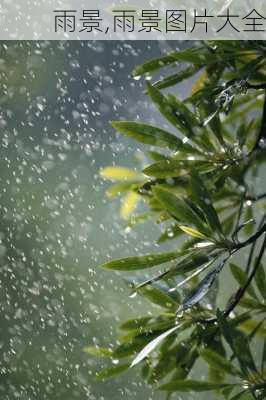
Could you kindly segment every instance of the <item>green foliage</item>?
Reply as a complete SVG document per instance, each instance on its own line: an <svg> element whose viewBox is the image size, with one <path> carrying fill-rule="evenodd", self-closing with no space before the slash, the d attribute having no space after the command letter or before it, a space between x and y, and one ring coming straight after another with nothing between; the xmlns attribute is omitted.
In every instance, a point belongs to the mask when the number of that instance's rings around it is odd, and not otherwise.
<svg viewBox="0 0 266 400"><path fill-rule="evenodd" d="M84 351L98 357L108 357L119 362L115 367L104 369L97 377L106 379L141 363L143 379L167 393L168 399L172 392L214 391L226 399L265 398L266 372L266 351L265 306L266 278L262 262L266 239L265 195L254 183L266 158L266 97L265 93L266 65L266 47L264 42L244 41L206 42L187 50L174 52L159 59L149 61L134 70L134 76L160 73L160 79L147 85L147 95L172 128L168 131L142 122L116 121L111 124L118 132L148 146L147 157L153 161L140 173L121 168L105 168L101 174L107 179L123 181L108 189L109 196L134 193L131 206L122 214L128 217L137 199L147 206L149 212L132 216L128 223L131 227L150 218L163 227L157 244L172 243L173 250L109 261L102 266L107 269L132 272L166 264L166 268L138 282L127 279L132 293L145 297L159 308L157 315L139 316L122 324L120 328L125 334L117 347L111 350L87 347ZM220 273L226 268L237 288L222 310L217 310L216 301ZM161 92L189 78L194 82L191 92L184 100L170 93ZM190 380L190 372L200 359L209 369L209 382ZM253 339L264 340L260 364L254 362L252 346ZM163 76L165 66L177 68L174 74ZM244 265L236 258L240 255L247 260ZM119 363L125 358L129 361Z"/></svg>

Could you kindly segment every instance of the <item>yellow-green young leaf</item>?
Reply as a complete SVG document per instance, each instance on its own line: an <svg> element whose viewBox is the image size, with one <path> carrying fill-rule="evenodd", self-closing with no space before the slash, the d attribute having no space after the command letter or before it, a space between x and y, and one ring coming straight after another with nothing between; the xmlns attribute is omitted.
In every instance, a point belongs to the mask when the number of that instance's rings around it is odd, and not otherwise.
<svg viewBox="0 0 266 400"><path fill-rule="evenodd" d="M123 372L125 372L130 366L130 364L124 364L108 368L101 371L97 373L96 378L97 376L97 380L105 380L111 378L120 374Z"/></svg>
<svg viewBox="0 0 266 400"><path fill-rule="evenodd" d="M184 253L176 250L175 252L159 253L155 254L151 254L143 256L130 257L114 260L101 265L101 267L112 270L127 271L139 270L148 268L165 263L172 260L176 259Z"/></svg>
<svg viewBox="0 0 266 400"><path fill-rule="evenodd" d="M107 348L103 348L92 346L88 346L83 349L84 352L97 357L111 357L112 355L112 350L111 350Z"/></svg>
<svg viewBox="0 0 266 400"><path fill-rule="evenodd" d="M141 175L133 170L127 168L121 167L115 167L109 166L111 167L107 167L100 170L100 175L105 179L116 181L124 181L140 179Z"/></svg>
<svg viewBox="0 0 266 400"><path fill-rule="evenodd" d="M111 199L121 195L122 194L130 191L137 186L136 183L130 182L119 182L119 183L111 185L107 190L106 192L106 196Z"/></svg>
<svg viewBox="0 0 266 400"><path fill-rule="evenodd" d="M122 204L120 210L120 216L124 219L128 219L132 213L133 213L137 206L138 201L140 197L137 193L132 191L133 192L129 192L122 200Z"/></svg>
<svg viewBox="0 0 266 400"><path fill-rule="evenodd" d="M202 239L206 239L206 236L200 232L195 229L185 226L181 225L180 226L179 224L179 228L184 232L191 236L196 237Z"/></svg>
<svg viewBox="0 0 266 400"><path fill-rule="evenodd" d="M159 391L160 390L171 392L201 392L222 389L233 385L228 384L224 384L208 382L204 381L186 380L175 380L173 381L165 384L159 387Z"/></svg>

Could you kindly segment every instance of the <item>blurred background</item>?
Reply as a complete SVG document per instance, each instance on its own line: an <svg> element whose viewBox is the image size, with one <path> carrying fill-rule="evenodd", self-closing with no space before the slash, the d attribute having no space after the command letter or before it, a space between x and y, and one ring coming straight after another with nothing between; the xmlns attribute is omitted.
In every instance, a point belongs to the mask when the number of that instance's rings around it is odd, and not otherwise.
<svg viewBox="0 0 266 400"><path fill-rule="evenodd" d="M164 399L164 394L154 392L141 380L137 368L109 382L95 382L95 372L108 364L108 360L98 360L83 352L84 345L97 345L106 347L117 340L119 322L145 312L156 312L147 301L137 298L131 299L123 279L124 275L102 270L97 266L108 259L147 253L155 248L154 241L159 236L159 228L148 222L130 230L119 216L120 200L112 201L105 198L105 191L109 184L100 179L99 169L109 165L142 166L145 161L141 148L134 142L117 135L108 123L112 119L142 120L168 127L144 95L145 81L131 78L131 71L135 66L170 50L185 47L189 43L140 41L132 42L70 42L1 42L0 69L1 82L0 113L1 142L0 147L0 209L1 213L0 248L0 398L4 400L58 399L73 400ZM175 399L190 399L193 395L181 395ZM178 90L178 96L183 96L186 86ZM202 378L202 370L198 368L198 378ZM203 394L201 398L213 398Z"/></svg>

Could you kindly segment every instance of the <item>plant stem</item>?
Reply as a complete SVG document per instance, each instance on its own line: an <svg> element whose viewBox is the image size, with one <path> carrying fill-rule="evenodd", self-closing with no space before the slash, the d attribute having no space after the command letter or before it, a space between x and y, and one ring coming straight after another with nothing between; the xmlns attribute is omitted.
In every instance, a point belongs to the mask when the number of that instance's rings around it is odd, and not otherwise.
<svg viewBox="0 0 266 400"><path fill-rule="evenodd" d="M226 317L231 313L240 301L241 300L253 279L260 265L260 263L264 254L265 249L266 245L266 236L265 234L264 238L258 257L256 260L254 267L251 273L244 286L239 288L235 294L233 300L223 312ZM244 241L241 245L240 243L241 248L250 243L255 242L262 233L265 232L266 228L266 224L263 225L264 229L260 230L245 242ZM217 322L217 317L212 317L214 318L204 319L199 320L196 322L205 323L213 323ZM233 250L232 254L238 250L239 248L234 250Z"/></svg>
<svg viewBox="0 0 266 400"><path fill-rule="evenodd" d="M266 91L265 89L264 96L264 101L262 118L260 131L255 145L253 149L253 151L263 148L263 142L266 138Z"/></svg>
<svg viewBox="0 0 266 400"><path fill-rule="evenodd" d="M253 279L260 265L263 255L265 251L266 241L266 236L265 234L264 238L259 254L252 271L244 286L239 288L234 297L234 299L227 308L224 312L224 315L227 316L231 313L236 306L244 295L249 286Z"/></svg>

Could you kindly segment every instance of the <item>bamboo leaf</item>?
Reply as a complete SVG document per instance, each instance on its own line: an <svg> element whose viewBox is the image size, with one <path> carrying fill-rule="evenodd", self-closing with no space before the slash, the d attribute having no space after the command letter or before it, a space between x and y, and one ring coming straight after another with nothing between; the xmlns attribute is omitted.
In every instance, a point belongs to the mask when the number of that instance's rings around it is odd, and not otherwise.
<svg viewBox="0 0 266 400"><path fill-rule="evenodd" d="M151 85L152 84L147 83L147 90L149 95L163 116L176 128L189 137L194 137L193 125L194 126L199 124L194 115L184 104L172 96L169 95L168 97L164 95L157 89Z"/></svg>
<svg viewBox="0 0 266 400"><path fill-rule="evenodd" d="M176 151L180 148L184 147L182 140L170 133L157 127L142 123L127 121L112 121L111 124L115 129L124 135L132 138L142 143L154 146L163 147Z"/></svg>
<svg viewBox="0 0 266 400"><path fill-rule="evenodd" d="M189 78L195 74L197 72L198 72L201 67L202 66L198 65L196 66L192 66L178 72L160 80L154 83L153 86L160 90L166 88L171 87Z"/></svg>
<svg viewBox="0 0 266 400"><path fill-rule="evenodd" d="M151 317L141 317L139 318L135 318L127 321L120 325L120 329L122 330L129 331L138 329L144 326L150 321Z"/></svg>
<svg viewBox="0 0 266 400"><path fill-rule="evenodd" d="M147 167L142 171L145 175L157 178L180 177L178 176L189 175L190 171L196 168L199 172L209 172L216 168L211 161L203 160L172 160L168 159L166 160L162 160L155 163ZM191 154L194 150L192 147L190 152Z"/></svg>
<svg viewBox="0 0 266 400"><path fill-rule="evenodd" d="M235 368L231 361L228 360L221 355L214 351L208 348L206 348L202 350L201 349L200 354L202 357L208 364L216 369L223 371L234 376L239 375L239 371Z"/></svg>
<svg viewBox="0 0 266 400"><path fill-rule="evenodd" d="M101 267L112 270L127 271L137 270L149 268L154 266L159 265L178 258L183 253L179 251L173 252L161 253L145 255L145 256L128 257L111 261L101 265Z"/></svg>
<svg viewBox="0 0 266 400"><path fill-rule="evenodd" d="M223 261L209 273L206 276L199 284L192 294L190 294L186 297L184 301L180 306L177 312L181 312L193 306L203 299L208 292L211 288L217 276L223 267L225 263L225 261Z"/></svg>
<svg viewBox="0 0 266 400"><path fill-rule="evenodd" d="M145 286L139 289L138 292L142 295L150 300L151 302L164 308L170 309L174 309L175 310L177 308L178 304L175 300L164 291L157 287L153 285L153 286L149 285L145 285Z"/></svg>
<svg viewBox="0 0 266 400"><path fill-rule="evenodd" d="M202 64L204 59L203 54L204 51L202 47L198 49L188 49L181 51L173 52L163 57L151 60L147 62L142 65L136 67L133 71L133 76L137 77L144 74L153 72L166 66L178 62L187 62L200 65Z"/></svg>
<svg viewBox="0 0 266 400"><path fill-rule="evenodd" d="M212 204L212 200L207 189L206 188L202 180L197 173L193 171L191 182L191 187L195 200L199 205L204 212L207 218L209 224L212 229L222 234L222 228L217 213Z"/></svg>
<svg viewBox="0 0 266 400"><path fill-rule="evenodd" d="M178 325L174 327L173 327L157 337L146 346L143 349L132 362L130 366L131 367L135 366L136 365L142 361L145 358L165 339L179 328L179 325Z"/></svg>
<svg viewBox="0 0 266 400"><path fill-rule="evenodd" d="M218 309L217 314L217 318L220 330L228 344L229 344L234 354L238 360L240 366L243 374L249 374L249 372L257 372L256 366L253 359L247 339L243 333L238 330L233 328L228 322L222 313Z"/></svg>
<svg viewBox="0 0 266 400"><path fill-rule="evenodd" d="M263 298L265 298L266 296L266 276L264 270L264 268L262 264L261 263L256 273L255 278L256 285L259 291Z"/></svg>
<svg viewBox="0 0 266 400"><path fill-rule="evenodd" d="M188 206L186 202L182 200L168 190L158 186L153 188L153 192L164 208L173 216L179 221L194 225L201 231L203 232L207 229L204 229L203 223L197 214Z"/></svg>
<svg viewBox="0 0 266 400"><path fill-rule="evenodd" d="M248 276L245 271L244 271L238 266L236 264L230 263L230 268L233 276L240 286L244 286L248 279ZM249 295L257 300L258 298L255 292L253 287L250 284L248 288L247 287L247 292Z"/></svg>
<svg viewBox="0 0 266 400"><path fill-rule="evenodd" d="M112 350L107 348L102 348L94 346L86 346L83 350L84 352L97 357L108 357L108 358L112 356Z"/></svg>
<svg viewBox="0 0 266 400"><path fill-rule="evenodd" d="M175 380L173 381L165 384L159 387L159 390L167 391L172 392L200 392L216 390L226 388L234 385L227 384L215 383L203 381L189 380Z"/></svg>
<svg viewBox="0 0 266 400"><path fill-rule="evenodd" d="M130 366L130 364L122 364L117 366L104 369L96 374L97 380L104 380L112 378L126 371Z"/></svg>

